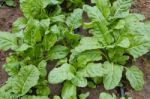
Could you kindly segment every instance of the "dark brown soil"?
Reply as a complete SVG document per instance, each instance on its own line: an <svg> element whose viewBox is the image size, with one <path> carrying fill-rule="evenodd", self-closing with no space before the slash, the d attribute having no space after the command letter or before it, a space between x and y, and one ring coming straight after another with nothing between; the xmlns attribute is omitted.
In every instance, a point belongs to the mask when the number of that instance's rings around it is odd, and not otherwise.
<svg viewBox="0 0 150 99"><path fill-rule="evenodd" d="M144 89L140 92L135 92L131 90L127 90L129 91L125 93L133 97L133 99L150 99L150 54L146 54L146 55L142 57L137 60L136 65L137 63L142 70L143 70L144 74L145 82ZM14 8L10 8L6 7L0 8L0 31L11 31L12 24L16 19L22 15L22 13L20 11L18 6ZM150 19L150 0L134 0L134 3L132 9L133 12L141 13L145 15L146 17L146 21L149 21ZM104 90L103 86L97 86L97 88L96 89L88 88L79 88L78 91L80 93L90 92L90 97L89 95L88 99L98 99L100 92L104 91ZM4 53L0 52L0 86L4 84L7 79L7 75L2 68L2 66L5 62L5 57L8 56ZM52 96L56 95L60 95L60 91L62 86L60 85L50 85L51 91L51 99L52 99ZM118 95L116 90L111 91ZM53 64L49 64L49 67L53 66L51 65ZM51 68L48 69L51 70ZM15 0L17 1L19 0Z"/></svg>

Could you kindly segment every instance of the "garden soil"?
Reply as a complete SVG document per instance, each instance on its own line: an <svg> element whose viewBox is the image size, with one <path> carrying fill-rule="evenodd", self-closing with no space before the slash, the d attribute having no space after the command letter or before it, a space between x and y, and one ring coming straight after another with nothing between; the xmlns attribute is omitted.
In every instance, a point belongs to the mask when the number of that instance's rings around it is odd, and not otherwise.
<svg viewBox="0 0 150 99"><path fill-rule="evenodd" d="M144 74L145 83L144 88L142 91L138 92L133 92L129 86L125 88L125 94L133 97L133 99L150 99L150 53L149 53L144 56L138 59L137 60L135 64L136 64L140 67ZM19 11L18 0L16 0L16 2L17 6L14 8L8 7L4 7L0 8L0 31L11 31L12 24L18 17L22 16L22 14L20 10ZM131 12L132 11L133 12L141 13L145 15L146 16L146 20L144 21L150 21L150 0L134 0L134 1ZM104 89L102 85L98 85L96 89L94 88L78 88L78 93L81 93L90 92L90 97L89 95L88 99L98 99L100 92L104 91ZM7 74L2 68L2 66L5 62L5 57L9 54L7 53L0 52L0 86L2 86L5 82L7 79ZM60 95L62 87L61 83L60 85L49 85L51 89L51 97L49 98L53 99L51 98L55 95ZM52 68L53 68L54 64L50 63L47 68L49 72ZM118 90L114 89L116 90L109 91L111 94L112 92L118 95Z"/></svg>

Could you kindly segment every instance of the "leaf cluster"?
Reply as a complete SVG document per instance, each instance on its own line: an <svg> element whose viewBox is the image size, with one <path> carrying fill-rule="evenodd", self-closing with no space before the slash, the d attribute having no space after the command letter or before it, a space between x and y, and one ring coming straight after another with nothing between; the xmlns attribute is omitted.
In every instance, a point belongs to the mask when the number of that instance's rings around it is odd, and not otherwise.
<svg viewBox="0 0 150 99"><path fill-rule="evenodd" d="M0 32L0 50L5 51L12 50L6 59L6 63L3 67L9 76L8 80L5 85L0 88L0 98L9 99L47 99L50 94L50 90L47 83L54 84L63 83L62 91L60 96L54 96L53 99L86 99L89 94L88 92L83 94L77 95L77 87L90 87L95 88L99 84L104 84L105 90L110 90L115 88L122 84L123 77L125 76L134 90L138 91L142 89L144 84L143 73L135 64L128 65L129 60L133 61L137 58L147 53L150 49L150 24L143 22L145 16L135 13L130 13L130 9L132 1L130 0L92 0L92 6L84 3L87 2L80 0L36 0L20 0L20 6L24 16L16 20L13 24L12 33ZM55 61L56 63L55 67L50 71L47 78L47 70L46 68L51 61ZM101 93L100 99L116 99L115 95L112 96L106 93ZM89 34L88 36L76 34L76 30L80 28L86 30ZM83 21L84 15L86 15L88 22Z"/></svg>

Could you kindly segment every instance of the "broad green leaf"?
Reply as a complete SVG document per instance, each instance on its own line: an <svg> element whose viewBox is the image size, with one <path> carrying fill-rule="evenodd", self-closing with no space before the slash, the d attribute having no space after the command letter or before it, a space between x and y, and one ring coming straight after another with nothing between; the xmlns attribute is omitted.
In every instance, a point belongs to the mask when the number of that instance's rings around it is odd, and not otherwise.
<svg viewBox="0 0 150 99"><path fill-rule="evenodd" d="M19 32L19 31L24 29L25 28L27 23L27 19L23 17L20 18L19 18L13 23L12 30L14 32Z"/></svg>
<svg viewBox="0 0 150 99"><path fill-rule="evenodd" d="M78 74L70 81L73 83L73 84L79 87L86 87L87 85L87 79L83 77Z"/></svg>
<svg viewBox="0 0 150 99"><path fill-rule="evenodd" d="M93 34L94 37L98 39L99 42L105 45L107 45L113 43L114 39L110 33L110 31L109 31L107 26L108 24L107 20L105 18L102 13L96 6L93 7L86 5L82 8L87 12L89 19L90 17L91 22L90 23L90 28L89 26L86 28L90 29L90 33Z"/></svg>
<svg viewBox="0 0 150 99"><path fill-rule="evenodd" d="M46 86L39 86L35 88L37 88L36 91L37 95L42 96L46 96L50 95L50 89L48 85L44 85Z"/></svg>
<svg viewBox="0 0 150 99"><path fill-rule="evenodd" d="M6 92L0 89L0 99L17 99L18 98L17 95L11 94L10 92Z"/></svg>
<svg viewBox="0 0 150 99"><path fill-rule="evenodd" d="M87 97L88 97L90 93L88 91L87 93L81 94L79 95L79 99L87 99Z"/></svg>
<svg viewBox="0 0 150 99"><path fill-rule="evenodd" d="M29 20L26 27L24 31L24 37L25 43L30 44L28 45L33 45L37 43L35 42L40 42L42 38L42 31L39 29L41 29L40 24L41 23L37 20L33 19L29 19Z"/></svg>
<svg viewBox="0 0 150 99"><path fill-rule="evenodd" d="M96 88L96 84L92 81L88 81L88 87L90 88L94 88L92 89Z"/></svg>
<svg viewBox="0 0 150 99"><path fill-rule="evenodd" d="M47 18L48 16L44 8L49 4L50 4L50 1L48 0L37 0L36 2L33 0L20 0L20 7L23 13L26 18L37 18L35 19Z"/></svg>
<svg viewBox="0 0 150 99"><path fill-rule="evenodd" d="M47 74L46 65L47 67L47 62L44 60L42 60L38 65L38 69L40 73L41 78L42 77L45 77Z"/></svg>
<svg viewBox="0 0 150 99"><path fill-rule="evenodd" d="M80 54L77 58L78 65L79 67L83 67L89 62L98 61L102 59L101 52L98 50L89 50L91 51L86 51Z"/></svg>
<svg viewBox="0 0 150 99"><path fill-rule="evenodd" d="M121 47L124 48L128 48L130 46L130 42L128 38L124 38L116 45Z"/></svg>
<svg viewBox="0 0 150 99"><path fill-rule="evenodd" d="M64 0L49 0L51 5L62 4L60 3Z"/></svg>
<svg viewBox="0 0 150 99"><path fill-rule="evenodd" d="M116 97L113 93L113 96L107 93L103 92L102 92L99 97L99 99L116 99Z"/></svg>
<svg viewBox="0 0 150 99"><path fill-rule="evenodd" d="M114 28L119 30L120 29L124 28L126 23L124 20L119 20L119 21Z"/></svg>
<svg viewBox="0 0 150 99"><path fill-rule="evenodd" d="M79 70L77 73L79 73L81 77L102 77L105 73L106 72L102 66L102 64L98 63L90 63L84 68Z"/></svg>
<svg viewBox="0 0 150 99"><path fill-rule="evenodd" d="M27 65L29 66L25 66L21 68L17 76L12 79L12 88L13 92L19 95L20 96L22 96L26 94L30 89L30 88L34 87L37 83L39 79L39 76L40 74L38 70L35 66L31 65Z"/></svg>
<svg viewBox="0 0 150 99"><path fill-rule="evenodd" d="M49 97L45 96L31 96L27 95L20 98L23 99L49 99Z"/></svg>
<svg viewBox="0 0 150 99"><path fill-rule="evenodd" d="M113 16L113 18L123 18L129 15L129 9L131 6L132 0L116 0L113 4L111 11Z"/></svg>
<svg viewBox="0 0 150 99"><path fill-rule="evenodd" d="M3 67L10 77L11 76L16 76L18 74L20 66L20 63L17 61L13 61L15 62L10 62L3 65Z"/></svg>
<svg viewBox="0 0 150 99"><path fill-rule="evenodd" d="M55 84L60 83L66 80L70 80L74 78L75 77L74 72L74 67L69 64L65 63L67 64L64 64L61 66L57 68L55 68L49 73L48 77L49 83Z"/></svg>
<svg viewBox="0 0 150 99"><path fill-rule="evenodd" d="M15 5L16 5L14 0L5 0L5 3L9 6L15 7Z"/></svg>
<svg viewBox="0 0 150 99"><path fill-rule="evenodd" d="M80 42L78 46L73 50L71 51L74 52L79 52L79 53L84 51L96 49L103 48L101 44L97 41L97 39L90 37L83 37Z"/></svg>
<svg viewBox="0 0 150 99"><path fill-rule="evenodd" d="M82 24L82 13L83 13L82 9L78 9L80 8L76 9L72 12L74 13L70 13L72 14L68 17L67 16L66 24L69 26L67 27L71 27L73 29L79 28Z"/></svg>
<svg viewBox="0 0 150 99"><path fill-rule="evenodd" d="M116 47L118 48L109 49L108 52L109 57L112 62L116 64L120 64L124 65L127 61L129 58L129 56L125 55L124 56L125 51L124 48L120 48Z"/></svg>
<svg viewBox="0 0 150 99"><path fill-rule="evenodd" d="M100 10L102 12L103 16L107 18L110 14L110 9L111 3L110 5L110 0L96 0L96 2L95 2L97 6Z"/></svg>
<svg viewBox="0 0 150 99"><path fill-rule="evenodd" d="M144 80L142 71L135 66L133 66L131 67L126 69L126 76L130 83L133 89L136 89L134 90L138 91L142 90L144 84Z"/></svg>
<svg viewBox="0 0 150 99"><path fill-rule="evenodd" d="M61 99L61 97L59 96L54 96L53 99Z"/></svg>
<svg viewBox="0 0 150 99"><path fill-rule="evenodd" d="M61 45L57 45L53 47L48 53L48 59L51 60L57 59L61 59L66 57L68 53L69 52L67 47Z"/></svg>
<svg viewBox="0 0 150 99"><path fill-rule="evenodd" d="M68 81L69 82L65 82L61 93L62 99L77 99L77 93L76 86L72 84L72 83Z"/></svg>
<svg viewBox="0 0 150 99"><path fill-rule="evenodd" d="M102 13L96 6L92 7L88 5L84 5L83 7L84 11L86 11L88 15L92 20L92 21L97 22L103 22L103 24L106 24L107 22L105 18Z"/></svg>
<svg viewBox="0 0 150 99"><path fill-rule="evenodd" d="M6 32L0 32L0 50L7 51L9 49L13 49L17 48L17 36L16 38L15 34L10 33Z"/></svg>
<svg viewBox="0 0 150 99"><path fill-rule="evenodd" d="M150 43L148 42L150 42L147 37L144 37L143 36L133 39L132 40L132 44L127 50L127 52L133 56L135 58L137 58L147 53L150 49ZM149 35L148 37L150 37Z"/></svg>
<svg viewBox="0 0 150 99"><path fill-rule="evenodd" d="M103 78L101 77L96 77L92 78L92 79L96 85L101 84L103 82Z"/></svg>
<svg viewBox="0 0 150 99"><path fill-rule="evenodd" d="M17 49L16 47L15 51L20 52L22 52L26 50L32 46L27 45L29 44L23 43L25 44L21 44Z"/></svg>
<svg viewBox="0 0 150 99"><path fill-rule="evenodd" d="M57 41L57 36L54 34L46 34L44 37L43 41L43 45L45 49L45 50L49 51L51 48L52 47L54 46Z"/></svg>
<svg viewBox="0 0 150 99"><path fill-rule="evenodd" d="M103 66L107 72L107 75L104 76L103 81L103 82L105 89L109 90L115 88L119 83L122 77L123 67L124 66L117 65L112 63L106 62L103 64Z"/></svg>

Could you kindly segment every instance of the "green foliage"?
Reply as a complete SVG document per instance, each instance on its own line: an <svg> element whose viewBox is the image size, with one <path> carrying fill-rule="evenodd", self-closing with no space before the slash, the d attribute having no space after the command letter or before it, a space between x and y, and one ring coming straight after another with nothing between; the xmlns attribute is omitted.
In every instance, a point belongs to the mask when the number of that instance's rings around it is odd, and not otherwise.
<svg viewBox="0 0 150 99"><path fill-rule="evenodd" d="M0 50L5 51L9 51L9 54L3 67L9 76L8 80L0 89L0 99L47 99L51 92L47 83L54 84L63 83L63 86L61 96L54 96L53 99L85 99L90 95L88 93L77 95L77 87L88 87L95 88L99 84L103 83L106 90L110 90L116 88L121 82L124 76L128 79L131 86L134 90L140 91L143 87L144 82L143 75L140 69L132 64L134 66L129 66L128 63L129 59L133 61L137 58L147 53L150 49L150 24L143 22L145 16L138 14L129 12L129 7L130 9L132 0L92 0L93 6L88 5L82 0L36 0L20 0L20 7L24 15L25 16L16 20L13 24L12 29L12 33L0 32ZM116 95L110 95L106 93L101 93L99 99L116 99ZM55 62L57 63L47 75L47 67L50 62ZM87 31L89 35L83 35L75 34L75 29L82 29L77 33ZM87 15L86 22L84 22L85 15Z"/></svg>
<svg viewBox="0 0 150 99"><path fill-rule="evenodd" d="M143 78L143 74L136 66L132 66L132 67L126 69L126 76L129 81L131 85L135 90L139 91L143 89L144 79Z"/></svg>
<svg viewBox="0 0 150 99"><path fill-rule="evenodd" d="M104 92L100 94L99 99L116 99L116 97L113 93L113 96L107 93Z"/></svg>

